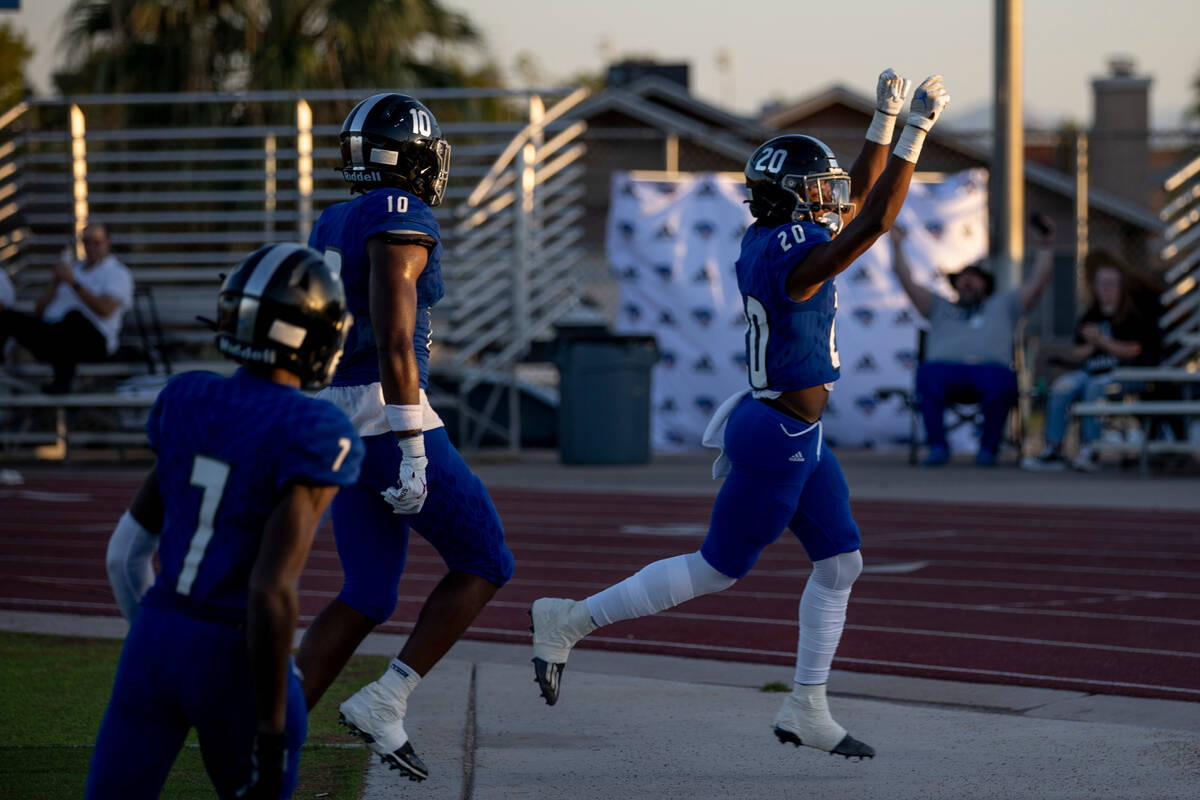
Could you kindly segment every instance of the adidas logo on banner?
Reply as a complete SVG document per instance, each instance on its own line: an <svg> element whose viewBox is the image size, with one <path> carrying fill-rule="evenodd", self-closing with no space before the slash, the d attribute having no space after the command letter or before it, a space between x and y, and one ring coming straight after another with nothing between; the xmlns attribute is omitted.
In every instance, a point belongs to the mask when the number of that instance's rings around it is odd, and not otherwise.
<svg viewBox="0 0 1200 800"><path fill-rule="evenodd" d="M789 461L794 462L803 462L806 460L804 456L802 451L799 451L789 458Z"/></svg>

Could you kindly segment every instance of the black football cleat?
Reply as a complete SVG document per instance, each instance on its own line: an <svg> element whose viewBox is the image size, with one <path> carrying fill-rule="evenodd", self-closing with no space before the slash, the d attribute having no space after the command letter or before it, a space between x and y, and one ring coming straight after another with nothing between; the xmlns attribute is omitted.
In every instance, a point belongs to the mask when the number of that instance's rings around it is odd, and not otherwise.
<svg viewBox="0 0 1200 800"><path fill-rule="evenodd" d="M382 763L387 765L391 770L398 770L411 781L424 781L428 776L428 769L421 758L416 754L410 741L406 741L403 745L391 752L380 753L375 745L376 741L375 737L359 728L347 719L344 714L339 714L339 723L348 728L350 732L361 739L379 755Z"/></svg>
<svg viewBox="0 0 1200 800"><path fill-rule="evenodd" d="M545 700L547 705L554 705L558 699L562 675L565 665L561 663L550 663L536 657L531 660L535 667L535 681L539 686L541 695Z"/></svg>
<svg viewBox="0 0 1200 800"><path fill-rule="evenodd" d="M857 761L875 757L875 750L870 746L856 739L847 733L842 740L830 751L830 755L841 755L848 759L852 758ZM781 743L793 745L799 747L804 744L796 734L780 727L775 727L774 732Z"/></svg>

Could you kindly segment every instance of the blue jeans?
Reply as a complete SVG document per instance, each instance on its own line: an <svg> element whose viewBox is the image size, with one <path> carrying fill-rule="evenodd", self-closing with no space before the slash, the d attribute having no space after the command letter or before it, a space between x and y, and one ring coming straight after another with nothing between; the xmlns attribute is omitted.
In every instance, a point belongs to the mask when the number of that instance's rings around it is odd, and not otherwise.
<svg viewBox="0 0 1200 800"><path fill-rule="evenodd" d="M971 364L947 362L925 362L918 365L916 381L919 408L923 418L929 448L947 448L944 415L946 408L952 403L979 403L983 417L980 445L980 451L996 453L1003 434L1008 412L1017 403L1018 393L1016 374L1007 366L1000 364Z"/></svg>
<svg viewBox="0 0 1200 800"><path fill-rule="evenodd" d="M1108 389L1117 385L1105 373L1090 374L1081 370L1075 370L1059 376L1051 386L1047 404L1046 445L1058 445L1062 443L1069 420L1070 406L1076 402L1091 402L1101 399L1108 393ZM1080 419L1080 442L1091 442L1099 438L1101 431L1100 417L1086 416Z"/></svg>

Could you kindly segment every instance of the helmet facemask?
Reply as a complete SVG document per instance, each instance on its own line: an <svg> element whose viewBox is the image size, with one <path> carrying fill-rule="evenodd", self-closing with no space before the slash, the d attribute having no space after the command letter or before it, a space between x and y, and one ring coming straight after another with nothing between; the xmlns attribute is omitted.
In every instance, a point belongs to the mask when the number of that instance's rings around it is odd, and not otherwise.
<svg viewBox="0 0 1200 800"><path fill-rule="evenodd" d="M451 145L444 139L438 139L431 142L432 163L428 163L419 168L414 168L412 179L414 193L423 198L430 207L440 205L443 198L448 180Z"/></svg>
<svg viewBox="0 0 1200 800"><path fill-rule="evenodd" d="M786 174L780 180L780 186L794 197L796 202L792 214L792 221L807 221L822 225L834 236L843 228L843 215L852 213L855 206L850 201L850 177L844 170L839 170L814 174Z"/></svg>

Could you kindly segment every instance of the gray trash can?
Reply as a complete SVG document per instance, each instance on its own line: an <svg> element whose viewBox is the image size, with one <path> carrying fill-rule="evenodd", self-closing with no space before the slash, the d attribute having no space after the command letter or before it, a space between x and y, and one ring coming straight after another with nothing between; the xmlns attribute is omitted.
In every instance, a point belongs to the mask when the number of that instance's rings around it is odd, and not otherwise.
<svg viewBox="0 0 1200 800"><path fill-rule="evenodd" d="M616 335L607 333L560 334L555 360L561 375L558 419L560 459L564 464L628 464L647 463L650 459L650 370L659 357L656 342L653 336Z"/></svg>

